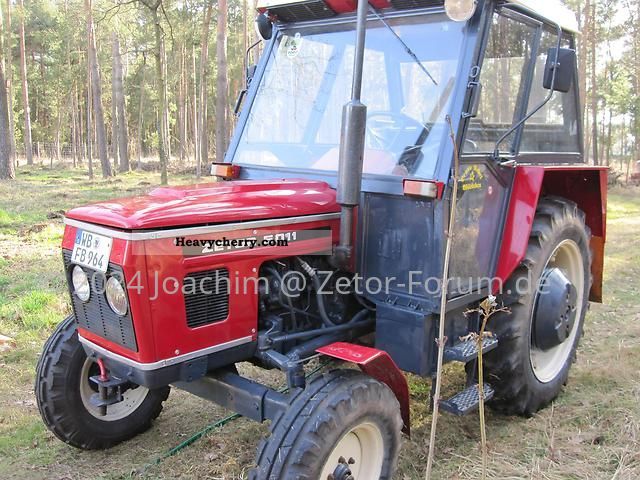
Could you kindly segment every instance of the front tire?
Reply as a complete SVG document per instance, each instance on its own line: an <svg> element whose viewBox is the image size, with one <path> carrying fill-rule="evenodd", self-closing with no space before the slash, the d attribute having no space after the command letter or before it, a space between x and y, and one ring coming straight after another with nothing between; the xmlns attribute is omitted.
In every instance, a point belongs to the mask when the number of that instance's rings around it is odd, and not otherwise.
<svg viewBox="0 0 640 480"><path fill-rule="evenodd" d="M338 370L311 379L305 390L298 394L289 407L271 425L271 437L262 443L258 451L257 466L251 473L251 480L274 480L285 479L308 480L344 480L354 478L358 480L389 480L393 477L400 448L402 423L398 401L392 391L385 385L355 370Z"/></svg>
<svg viewBox="0 0 640 480"><path fill-rule="evenodd" d="M109 448L147 430L162 410L162 402L168 398L169 386L151 390L141 386L125 391L123 402L108 406L106 416L101 416L96 408L89 403L89 399L95 388L89 381L89 377L96 374L96 364L88 358L78 339L74 317L70 316L61 323L46 343L36 369L35 393L39 410L45 424L59 439L75 447L88 450Z"/></svg>
<svg viewBox="0 0 640 480"><path fill-rule="evenodd" d="M557 397L566 383L582 333L591 283L590 231L585 224L585 215L573 202L557 197L545 197L539 202L526 255L522 264L505 285L506 298L515 296L519 299L510 306L511 313L499 313L491 319L487 328L499 338L499 347L486 355L484 359L485 376L495 389L496 393L491 406L503 413L530 416L546 406ZM553 301L543 300L542 294L556 295ZM563 285L566 280L569 284L565 303ZM528 285L526 291L521 291L523 285ZM554 288L547 288L552 283Z"/></svg>

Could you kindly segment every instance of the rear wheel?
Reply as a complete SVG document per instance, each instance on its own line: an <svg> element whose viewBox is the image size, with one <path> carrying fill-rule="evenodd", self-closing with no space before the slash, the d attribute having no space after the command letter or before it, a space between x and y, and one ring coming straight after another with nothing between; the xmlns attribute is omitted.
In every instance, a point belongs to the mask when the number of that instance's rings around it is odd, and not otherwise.
<svg viewBox="0 0 640 480"><path fill-rule="evenodd" d="M315 480L366 480L391 479L396 466L400 445L402 423L399 404L393 392L385 385L355 370L338 370L312 379L305 390L298 394L287 410L272 423L271 435L259 448L256 467L251 474L252 480L298 479Z"/></svg>
<svg viewBox="0 0 640 480"><path fill-rule="evenodd" d="M567 381L570 368L575 358L577 347L582 334L591 283L590 233L584 222L585 216L573 202L557 197L547 197L540 201L534 221L525 260L504 287L508 297L515 295L520 299L510 306L511 314L498 314L491 319L488 328L499 337L499 347L484 357L485 375L497 391L491 405L501 411L510 414L532 415L556 398Z"/></svg>
<svg viewBox="0 0 640 480"><path fill-rule="evenodd" d="M151 390L141 386L131 388L124 392L122 402L108 406L105 415L100 415L99 409L90 403L90 398L98 389L88 378L99 373L97 365L88 357L78 339L74 319L72 315L64 320L47 341L37 366L35 391L38 406L44 423L57 437L73 446L84 449L99 449L108 448L147 430L162 410L162 402L168 398L169 386Z"/></svg>

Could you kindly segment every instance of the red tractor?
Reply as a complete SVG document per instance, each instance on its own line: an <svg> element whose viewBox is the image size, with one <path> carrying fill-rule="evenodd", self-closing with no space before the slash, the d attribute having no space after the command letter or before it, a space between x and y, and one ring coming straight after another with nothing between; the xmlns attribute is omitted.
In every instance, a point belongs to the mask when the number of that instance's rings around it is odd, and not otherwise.
<svg viewBox="0 0 640 480"><path fill-rule="evenodd" d="M494 335L483 340L485 400L504 413L531 415L556 399L567 379L582 332L589 300L600 301L605 237L607 170L585 165L575 51L576 20L558 1L512 0L264 0L256 24L266 44L258 65L248 69L247 89L240 98L238 126L223 163L211 166L217 182L181 187L158 188L143 196L98 203L68 211L62 251L73 311L48 340L37 368L36 395L44 423L61 440L81 449L106 449L147 429L160 413L173 385L258 421L271 420L271 436L259 446L252 479L392 479L403 431L409 432L409 391L403 371L434 378L440 334L446 338L444 361L467 364L468 388L438 405L447 412L462 415L477 409L481 398L476 381L477 343L468 338L480 328L478 315L464 315L492 295L510 310L492 317L488 329ZM238 374L237 361L283 371L289 392L282 393ZM358 365L307 378L303 366L319 355ZM441 310L445 249L451 241L448 292ZM451 208L455 207L455 223L449 224Z"/></svg>

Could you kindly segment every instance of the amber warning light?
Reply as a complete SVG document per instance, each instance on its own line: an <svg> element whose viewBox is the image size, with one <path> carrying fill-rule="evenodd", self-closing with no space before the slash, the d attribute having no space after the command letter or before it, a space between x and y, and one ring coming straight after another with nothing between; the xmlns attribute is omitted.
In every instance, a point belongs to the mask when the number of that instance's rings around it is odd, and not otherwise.
<svg viewBox="0 0 640 480"><path fill-rule="evenodd" d="M404 180L404 194L408 196L413 196L437 199L441 199L444 189L444 183L440 182L409 180Z"/></svg>
<svg viewBox="0 0 640 480"><path fill-rule="evenodd" d="M240 174L240 166L227 163L212 163L211 168L211 175L227 180L237 179Z"/></svg>

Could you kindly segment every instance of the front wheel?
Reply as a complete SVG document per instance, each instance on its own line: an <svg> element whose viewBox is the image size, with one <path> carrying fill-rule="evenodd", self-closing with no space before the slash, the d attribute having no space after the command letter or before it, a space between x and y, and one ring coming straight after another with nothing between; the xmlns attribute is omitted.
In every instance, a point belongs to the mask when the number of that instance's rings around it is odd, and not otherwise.
<svg viewBox="0 0 640 480"><path fill-rule="evenodd" d="M339 370L313 378L306 388L292 402L289 408L274 421L271 428L271 437L262 444L258 451L257 468L252 471L250 479L257 480L294 479L319 480L387 480L392 479L400 447L402 423L398 401L392 391L385 385L355 370Z"/></svg>
<svg viewBox="0 0 640 480"><path fill-rule="evenodd" d="M44 423L59 439L75 447L88 450L108 448L147 430L162 410L162 402L168 398L169 386L151 390L141 386L131 388L124 392L122 402L108 406L105 415L101 415L99 409L90 403L91 396L97 391L97 387L88 379L98 373L97 365L86 354L78 339L74 317L70 316L62 322L47 341L37 366L35 392L38 406Z"/></svg>

